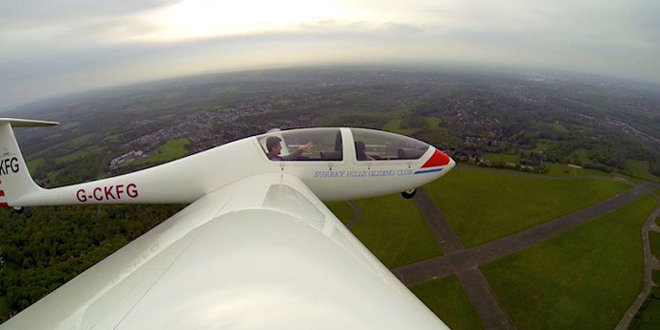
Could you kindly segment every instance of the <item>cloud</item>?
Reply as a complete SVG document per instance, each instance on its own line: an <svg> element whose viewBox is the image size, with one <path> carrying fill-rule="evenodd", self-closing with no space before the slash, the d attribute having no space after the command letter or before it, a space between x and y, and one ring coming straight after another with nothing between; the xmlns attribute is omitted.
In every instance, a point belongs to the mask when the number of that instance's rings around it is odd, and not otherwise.
<svg viewBox="0 0 660 330"><path fill-rule="evenodd" d="M319 1L285 0L275 3L255 0L232 3L201 0L169 1L100 1L29 1L5 1L0 6L0 108L48 95L88 88L195 73L267 67L331 63L372 62L466 61L496 65L523 65L620 76L648 81L660 82L660 64L657 60L660 47L660 2L640 0L598 1L594 0L574 1L505 0L497 2L482 0L442 1Z"/></svg>

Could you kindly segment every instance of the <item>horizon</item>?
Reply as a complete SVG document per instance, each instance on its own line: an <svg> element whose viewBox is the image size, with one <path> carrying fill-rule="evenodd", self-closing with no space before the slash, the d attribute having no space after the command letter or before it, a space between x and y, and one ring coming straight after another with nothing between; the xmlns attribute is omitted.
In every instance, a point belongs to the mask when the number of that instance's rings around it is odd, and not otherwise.
<svg viewBox="0 0 660 330"><path fill-rule="evenodd" d="M302 70L310 71L319 70L347 70L351 69L370 70L400 70L412 73L423 70L427 73L442 74L450 73L484 75L494 74L499 75L515 75L521 78L525 76L540 75L553 79L564 79L576 82L585 82L591 80L616 84L633 85L638 88L642 87L651 88L660 90L660 83L636 80L619 77L609 76L592 73L577 73L553 69L514 67L496 67L477 64L455 62L457 63L373 63L369 64L363 63L328 64L304 66L293 66L240 69L228 71L198 72L189 74L123 83L77 90L34 98L34 99L3 108L0 104L0 113L8 113L39 105L46 102L69 100L91 96L98 96L93 94L121 90L134 87L139 88L171 82L176 83L183 80L214 76L218 77L236 75L241 75L258 72L282 73L287 71Z"/></svg>
<svg viewBox="0 0 660 330"><path fill-rule="evenodd" d="M289 0L276 4L259 0L230 4L201 0L144 0L128 3L112 0L90 3L79 0L70 0L63 2L42 2L30 1L0 4L0 72L0 110L5 111L36 100L90 90L201 74L326 65L462 63L495 68L534 68L621 79L660 85L660 64L655 60L660 50L660 25L655 18L660 14L660 5L646 0L609 2L589 1L577 4L566 1L554 3L509 0L499 3L477 0L459 2L418 0L403 4L395 1L354 3L340 0L308 2Z"/></svg>

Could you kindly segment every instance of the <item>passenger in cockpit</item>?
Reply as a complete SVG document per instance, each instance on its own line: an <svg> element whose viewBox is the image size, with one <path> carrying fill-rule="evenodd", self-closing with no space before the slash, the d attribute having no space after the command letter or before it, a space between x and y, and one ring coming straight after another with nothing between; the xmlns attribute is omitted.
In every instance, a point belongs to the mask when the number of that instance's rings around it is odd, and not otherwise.
<svg viewBox="0 0 660 330"><path fill-rule="evenodd" d="M280 156L281 150L281 138L274 136L270 136L266 141L266 146L268 151L266 155L271 160L296 160L300 157L303 152L311 149L315 145L311 141L306 144L299 147L293 152L288 155L284 156Z"/></svg>
<svg viewBox="0 0 660 330"><path fill-rule="evenodd" d="M359 161L363 161L370 160L372 161L376 159L370 155L369 156L366 152L366 147L364 142L360 141L356 141L355 143L357 160Z"/></svg>

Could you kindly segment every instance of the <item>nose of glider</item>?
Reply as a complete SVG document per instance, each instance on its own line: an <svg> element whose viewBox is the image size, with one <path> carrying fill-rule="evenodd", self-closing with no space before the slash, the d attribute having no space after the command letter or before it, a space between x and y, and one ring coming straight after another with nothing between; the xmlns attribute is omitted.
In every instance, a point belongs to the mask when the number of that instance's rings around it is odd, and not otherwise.
<svg viewBox="0 0 660 330"><path fill-rule="evenodd" d="M451 157L447 156L448 157L450 158L450 162L447 167L447 171L451 170L452 169L455 167L456 163Z"/></svg>
<svg viewBox="0 0 660 330"><path fill-rule="evenodd" d="M441 151L436 148L433 154L426 162L421 168L431 168L442 167L449 170L455 166L455 161Z"/></svg>
<svg viewBox="0 0 660 330"><path fill-rule="evenodd" d="M447 173L450 170L456 165L456 162L447 155L441 151L434 148L433 152L431 156L421 167L415 174L434 174L428 177L431 181L436 179Z"/></svg>

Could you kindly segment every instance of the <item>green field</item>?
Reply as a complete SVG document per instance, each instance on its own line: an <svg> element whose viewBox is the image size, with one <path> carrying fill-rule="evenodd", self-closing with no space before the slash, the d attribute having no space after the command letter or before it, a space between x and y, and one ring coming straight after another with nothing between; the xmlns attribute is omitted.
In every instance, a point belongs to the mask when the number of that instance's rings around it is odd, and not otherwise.
<svg viewBox="0 0 660 330"><path fill-rule="evenodd" d="M660 226L660 217L656 217L655 222L657 226Z"/></svg>
<svg viewBox="0 0 660 330"><path fill-rule="evenodd" d="M355 202L362 211L362 215L351 230L364 245L389 268L393 268L443 255L438 242L412 200L404 200L400 195L396 194L383 197L359 200Z"/></svg>
<svg viewBox="0 0 660 330"><path fill-rule="evenodd" d="M479 319L458 279L454 274L446 277L415 285L409 288L421 300L448 326L452 329L460 330L463 329L482 329Z"/></svg>
<svg viewBox="0 0 660 330"><path fill-rule="evenodd" d="M434 128L438 127L441 121L441 119L437 117L424 117L424 119L426 123L429 128Z"/></svg>
<svg viewBox="0 0 660 330"><path fill-rule="evenodd" d="M569 133L570 131L563 125L559 123L550 123L548 125L557 131L561 133Z"/></svg>
<svg viewBox="0 0 660 330"><path fill-rule="evenodd" d="M653 270L652 275L652 277L653 281L656 286L660 286L660 270Z"/></svg>
<svg viewBox="0 0 660 330"><path fill-rule="evenodd" d="M589 150L582 148L580 148L575 150L569 154L570 159L572 159L575 164L580 165L593 164L593 162L589 159L588 154L589 154Z"/></svg>
<svg viewBox="0 0 660 330"><path fill-rule="evenodd" d="M481 268L502 304L519 329L611 329L615 326L642 288L643 274L643 257L640 231L643 223L658 203L654 197L647 196L630 203L618 210L525 250L490 263Z"/></svg>
<svg viewBox="0 0 660 330"><path fill-rule="evenodd" d="M47 137L47 139L51 139L52 140L64 137L64 135L60 133L56 133L58 134L54 134Z"/></svg>
<svg viewBox="0 0 660 330"><path fill-rule="evenodd" d="M528 152L546 151L559 145L560 141L555 140L543 139L537 139L534 144L534 148L528 149L521 149Z"/></svg>
<svg viewBox="0 0 660 330"><path fill-rule="evenodd" d="M552 175L573 175L574 173L574 169L569 167L565 164L555 163L547 163L548 170L547 174Z"/></svg>
<svg viewBox="0 0 660 330"><path fill-rule="evenodd" d="M570 167L566 164L556 163L546 163L548 170L548 174L553 176L578 177L599 177L611 179L618 180L622 182L629 182L632 184L640 184L644 182L644 180L635 177L631 177L623 174L614 172L608 173L592 169L578 168L574 168Z"/></svg>
<svg viewBox="0 0 660 330"><path fill-rule="evenodd" d="M570 167L566 164L554 163L547 163L548 169L549 170L548 174L558 176L592 176L613 177L618 176L624 178L624 176L617 174L609 174L601 171L590 169L578 168L574 168Z"/></svg>
<svg viewBox="0 0 660 330"><path fill-rule="evenodd" d="M626 190L631 187L624 183L598 179L553 180L540 175L538 179L531 176L522 176L506 171L481 171L455 170L426 186L428 192L461 240L468 248L504 237L578 210Z"/></svg>
<svg viewBox="0 0 660 330"><path fill-rule="evenodd" d="M384 130L404 135L411 135L417 132L419 130L416 128L400 128L400 127L402 120L400 119L391 119L384 127L383 125L383 130Z"/></svg>
<svg viewBox="0 0 660 330"><path fill-rule="evenodd" d="M43 166L47 164L46 159L44 158L38 158L36 159L27 161L27 163L28 169L30 173L35 173L38 169L38 168Z"/></svg>
<svg viewBox="0 0 660 330"><path fill-rule="evenodd" d="M121 135L119 134L115 134L117 135L111 135L106 137L101 141L104 143L111 143L116 144L114 143L119 143L119 139Z"/></svg>
<svg viewBox="0 0 660 330"><path fill-rule="evenodd" d="M76 137L71 140L66 142L67 144L72 145L75 147L78 147L88 143L97 134L95 133L90 133L92 134L88 134Z"/></svg>
<svg viewBox="0 0 660 330"><path fill-rule="evenodd" d="M627 161L628 168L630 171L631 175L649 181L660 182L660 177L655 176L649 173L649 166L648 162L644 161L632 160Z"/></svg>
<svg viewBox="0 0 660 330"><path fill-rule="evenodd" d="M99 153L105 150L105 147L101 147L95 146L97 147L91 147L71 153L67 155L60 157L56 158L55 161L58 164L62 164L69 163L81 160L85 158Z"/></svg>
<svg viewBox="0 0 660 330"><path fill-rule="evenodd" d="M273 104L279 107L284 107L290 105L294 103L294 100L291 99L286 97L277 97L273 102Z"/></svg>
<svg viewBox="0 0 660 330"><path fill-rule="evenodd" d="M519 161L518 156L514 155L502 154L486 153L485 152L484 157L492 162L501 163L510 163L517 164Z"/></svg>
<svg viewBox="0 0 660 330"><path fill-rule="evenodd" d="M354 214L353 210L350 205L346 202L329 202L325 204L335 215L340 220L346 225L350 221Z"/></svg>
<svg viewBox="0 0 660 330"><path fill-rule="evenodd" d="M649 241L652 253L655 257L660 258L660 233L654 231L650 231L649 234Z"/></svg>
<svg viewBox="0 0 660 330"><path fill-rule="evenodd" d="M157 164L166 162L180 158L189 154L185 147L189 144L189 140L186 138L179 138L170 140L166 143L158 148L152 155L146 158L140 159L130 163L131 165L152 164Z"/></svg>

